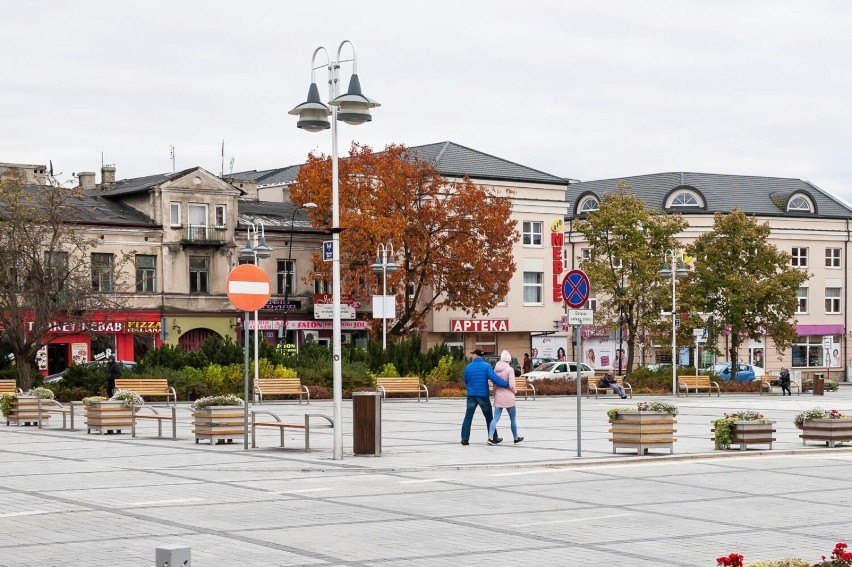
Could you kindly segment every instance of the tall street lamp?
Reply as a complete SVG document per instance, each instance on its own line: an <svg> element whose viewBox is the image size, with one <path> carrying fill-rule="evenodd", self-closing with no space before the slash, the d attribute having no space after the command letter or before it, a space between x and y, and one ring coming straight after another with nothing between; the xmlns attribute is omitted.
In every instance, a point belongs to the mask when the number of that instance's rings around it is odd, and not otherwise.
<svg viewBox="0 0 852 567"><path fill-rule="evenodd" d="M272 248L267 245L265 237L265 226L261 221L247 222L247 241L245 247L240 250L240 257L245 260L253 260L254 265L258 265L258 259L265 259L270 257ZM254 313L255 330L254 337L254 380L256 384L259 377L259 320L257 309ZM245 403L248 404L247 379L246 382ZM243 339L247 349L248 344L247 339ZM248 333L248 328L243 330Z"/></svg>
<svg viewBox="0 0 852 567"><path fill-rule="evenodd" d="M354 47L350 41L344 40L338 47L336 59L332 60L325 47L316 47L311 60L311 80L307 101L293 108L288 114L300 116L296 126L313 133L332 128L332 225L331 229L333 242L332 275L333 297L333 370L334 436L333 459L338 460L343 459L342 444L342 370L341 347L341 298L339 196L337 121L341 120L352 125L358 125L372 120L369 109L380 106L379 102L363 96L357 72L357 60ZM328 106L321 101L315 78L316 70L326 66L328 71L329 99ZM339 96L340 66L343 62L352 62L352 72L347 93ZM352 51L352 59L341 60L341 52L347 43ZM325 53L327 64L318 66L316 62L317 56L321 51Z"/></svg>
<svg viewBox="0 0 852 567"><path fill-rule="evenodd" d="M289 309L289 303L288 301L291 284L295 284L295 268L292 257L293 234L295 215L299 210L306 209L313 209L317 208L317 204L312 202L307 202L300 206L295 207L291 215L291 220L289 228L289 239L288 260L287 268L291 279L285 279L284 284L284 313L283 324L284 342L287 343L287 325Z"/></svg>
<svg viewBox="0 0 852 567"><path fill-rule="evenodd" d="M372 266L372 271L377 274L382 273L383 291L381 305L381 314L383 322L383 352L386 348L387 328L388 311L395 313L395 304L394 302L389 310L387 291L387 274L396 272L399 267L393 260L394 254L394 249L391 243L384 244L380 243L377 249L377 256L376 261ZM374 313L376 311L374 302Z"/></svg>
<svg viewBox="0 0 852 567"><path fill-rule="evenodd" d="M672 284L672 310L671 314L672 320L672 392L673 396L677 396L677 343L676 339L677 325L676 292L676 282L678 278L685 278L688 274L683 261L681 251L673 249L669 249L665 251L665 260L671 262L671 268L666 266L658 272L662 278L671 278Z"/></svg>

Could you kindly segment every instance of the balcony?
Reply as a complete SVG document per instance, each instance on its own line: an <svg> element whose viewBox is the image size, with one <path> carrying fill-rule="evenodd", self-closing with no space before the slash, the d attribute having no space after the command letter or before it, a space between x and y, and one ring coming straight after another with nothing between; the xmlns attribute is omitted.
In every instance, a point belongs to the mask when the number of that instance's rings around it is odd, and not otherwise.
<svg viewBox="0 0 852 567"><path fill-rule="evenodd" d="M181 241L181 244L185 246L211 246L216 247L223 246L226 242L226 227L212 227L200 225L188 225L184 230Z"/></svg>

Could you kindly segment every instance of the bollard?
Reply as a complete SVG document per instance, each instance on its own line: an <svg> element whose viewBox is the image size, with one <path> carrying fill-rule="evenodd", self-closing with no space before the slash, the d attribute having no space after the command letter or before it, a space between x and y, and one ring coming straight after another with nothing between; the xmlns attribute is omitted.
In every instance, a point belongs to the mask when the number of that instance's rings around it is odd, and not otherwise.
<svg viewBox="0 0 852 567"><path fill-rule="evenodd" d="M168 546L157 547L155 554L155 567L191 567L191 547L173 545L168 547Z"/></svg>
<svg viewBox="0 0 852 567"><path fill-rule="evenodd" d="M358 455L368 455L381 456L381 405L382 401L381 394L377 392L354 392L352 396L353 406L353 454Z"/></svg>

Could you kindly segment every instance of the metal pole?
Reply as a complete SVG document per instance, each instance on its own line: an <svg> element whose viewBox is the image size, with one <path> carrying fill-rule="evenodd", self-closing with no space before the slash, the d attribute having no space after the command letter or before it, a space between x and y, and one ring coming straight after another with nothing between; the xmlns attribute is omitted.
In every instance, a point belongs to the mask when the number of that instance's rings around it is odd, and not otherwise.
<svg viewBox="0 0 852 567"><path fill-rule="evenodd" d="M387 262L387 251L383 246L382 251L382 259L383 281L382 309L383 329L383 351L386 351L386 332L387 334L386 323L387 319L386 314L386 284Z"/></svg>
<svg viewBox="0 0 852 567"><path fill-rule="evenodd" d="M289 231L288 268L290 271L290 278L292 278L294 284L295 276L295 271L292 259L293 229L294 219L296 212L302 207L295 207L291 216L291 221ZM289 307L289 290L290 286L288 280L285 278L284 285L285 289L284 298L283 332L283 343L288 344L287 336L288 334L287 326Z"/></svg>
<svg viewBox="0 0 852 567"><path fill-rule="evenodd" d="M676 351L677 347L676 338L676 255L674 250L671 250L671 258L672 264L671 268L672 286L672 392L673 396L677 397L677 360Z"/></svg>
<svg viewBox="0 0 852 567"><path fill-rule="evenodd" d="M332 118L331 122L332 138L332 224L333 254L332 269L333 303L333 417L334 421L333 436L333 460L343 460L342 440L342 370L341 347L341 283L340 246L339 182L338 151L338 105L332 105ZM338 60L334 60L329 65L329 77L330 101L337 97L338 87L338 77L340 64Z"/></svg>
<svg viewBox="0 0 852 567"><path fill-rule="evenodd" d="M582 382L580 357L579 356L574 358L576 359L576 380L577 390L576 394L577 398L576 400L577 442L577 457L582 457L581 444L581 416ZM582 325L575 326L578 349L579 354L583 352L582 331Z"/></svg>
<svg viewBox="0 0 852 567"><path fill-rule="evenodd" d="M248 416L249 376L249 362L248 349L249 345L248 334L248 330L249 312L245 310L244 315L243 336L244 342L244 450L248 451L249 449L248 443L249 435L248 426L249 420Z"/></svg>

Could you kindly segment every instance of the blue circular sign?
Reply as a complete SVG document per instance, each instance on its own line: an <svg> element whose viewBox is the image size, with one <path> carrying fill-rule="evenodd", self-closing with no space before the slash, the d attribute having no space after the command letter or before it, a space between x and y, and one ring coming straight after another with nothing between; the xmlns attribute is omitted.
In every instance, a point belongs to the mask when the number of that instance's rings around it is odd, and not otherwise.
<svg viewBox="0 0 852 567"><path fill-rule="evenodd" d="M589 298L590 292L590 282L588 277L584 271L575 269L568 272L564 278L562 284L562 289L563 299L570 308L578 309L585 305Z"/></svg>

